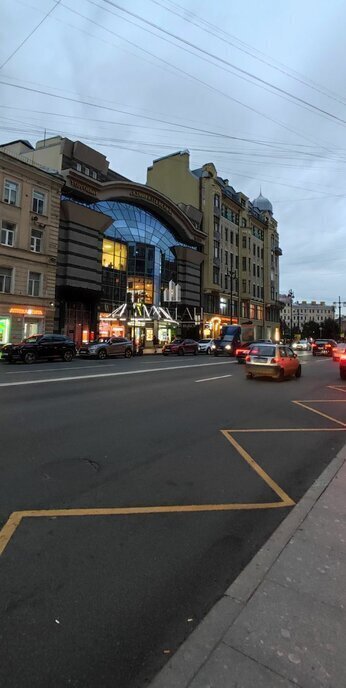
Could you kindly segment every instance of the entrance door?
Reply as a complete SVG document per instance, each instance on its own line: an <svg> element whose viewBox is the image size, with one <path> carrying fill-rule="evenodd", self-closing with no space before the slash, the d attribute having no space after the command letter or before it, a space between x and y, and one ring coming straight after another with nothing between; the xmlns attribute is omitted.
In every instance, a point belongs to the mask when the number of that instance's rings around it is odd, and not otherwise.
<svg viewBox="0 0 346 688"><path fill-rule="evenodd" d="M43 333L43 320L34 319L30 320L26 319L24 323L24 339L28 338L29 337Z"/></svg>

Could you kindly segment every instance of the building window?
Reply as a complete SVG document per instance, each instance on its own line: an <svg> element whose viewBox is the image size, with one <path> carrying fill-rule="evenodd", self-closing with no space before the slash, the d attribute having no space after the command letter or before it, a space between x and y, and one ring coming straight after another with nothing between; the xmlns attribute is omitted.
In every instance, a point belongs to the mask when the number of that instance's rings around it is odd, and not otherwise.
<svg viewBox="0 0 346 688"><path fill-rule="evenodd" d="M42 250L42 242L43 232L39 230L33 229L31 231L31 243L30 245L31 251L40 253Z"/></svg>
<svg viewBox="0 0 346 688"><path fill-rule="evenodd" d="M220 208L220 196L217 194L215 194L214 197L214 207L216 208Z"/></svg>
<svg viewBox="0 0 346 688"><path fill-rule="evenodd" d="M245 292L246 292L246 287L247 283L246 279L243 279L242 282L242 291Z"/></svg>
<svg viewBox="0 0 346 688"><path fill-rule="evenodd" d="M264 250L265 249L261 248L261 258L263 261L264 254Z"/></svg>
<svg viewBox="0 0 346 688"><path fill-rule="evenodd" d="M3 199L5 203L12 205L19 205L19 184L15 182L9 180L5 180L4 189L4 195Z"/></svg>
<svg viewBox="0 0 346 688"><path fill-rule="evenodd" d="M82 171L82 167L81 163L77 162L76 165L76 170L80 172Z"/></svg>
<svg viewBox="0 0 346 688"><path fill-rule="evenodd" d="M41 215L45 214L45 194L41 192L33 190L32 201L32 210L34 213L41 214Z"/></svg>
<svg viewBox="0 0 346 688"><path fill-rule="evenodd" d="M227 273L225 273L224 278L224 285L226 291L228 288L228 277Z"/></svg>
<svg viewBox="0 0 346 688"><path fill-rule="evenodd" d="M225 241L228 241L228 229L229 228L225 227Z"/></svg>
<svg viewBox="0 0 346 688"><path fill-rule="evenodd" d="M242 247L246 249L247 245L247 238L248 237L244 236L242 238Z"/></svg>
<svg viewBox="0 0 346 688"><path fill-rule="evenodd" d="M96 171L93 170L91 173L91 175L93 179L97 179L97 175Z"/></svg>
<svg viewBox="0 0 346 688"><path fill-rule="evenodd" d="M253 284L253 297L256 297L256 286L257 285Z"/></svg>
<svg viewBox="0 0 346 688"><path fill-rule="evenodd" d="M227 266L228 264L228 252L229 251L225 250L225 259L224 261Z"/></svg>
<svg viewBox="0 0 346 688"><path fill-rule="evenodd" d="M260 288L261 287L257 286L257 297L260 298Z"/></svg>
<svg viewBox="0 0 346 688"><path fill-rule="evenodd" d="M11 268L10 268L0 267L0 293L11 293L12 270Z"/></svg>
<svg viewBox="0 0 346 688"><path fill-rule="evenodd" d="M246 257L243 257L242 260L242 267L243 271L246 271L247 267L247 262Z"/></svg>
<svg viewBox="0 0 346 688"><path fill-rule="evenodd" d="M232 245L234 242L234 233L232 230L230 233L230 239Z"/></svg>
<svg viewBox="0 0 346 688"><path fill-rule="evenodd" d="M253 245L253 256L256 257L256 247L257 246Z"/></svg>
<svg viewBox="0 0 346 688"><path fill-rule="evenodd" d="M256 277L256 266L257 265L253 264L253 276Z"/></svg>
<svg viewBox="0 0 346 688"><path fill-rule="evenodd" d="M0 236L0 243L7 246L14 246L15 238L15 231L16 225L12 223L6 221L2 221L2 224Z"/></svg>
<svg viewBox="0 0 346 688"><path fill-rule="evenodd" d="M247 225L247 223L246 218L242 218L242 227L246 227Z"/></svg>
<svg viewBox="0 0 346 688"><path fill-rule="evenodd" d="M214 234L219 234L220 230L220 227L219 220L215 219L214 222Z"/></svg>
<svg viewBox="0 0 346 688"><path fill-rule="evenodd" d="M260 275L260 268L258 264L257 266L257 276L259 279Z"/></svg>
<svg viewBox="0 0 346 688"><path fill-rule="evenodd" d="M251 272L251 260L252 259L248 258L248 271Z"/></svg>
<svg viewBox="0 0 346 688"><path fill-rule="evenodd" d="M236 246L239 247L239 236L240 235L236 234Z"/></svg>
<svg viewBox="0 0 346 688"><path fill-rule="evenodd" d="M239 257L237 254L235 257L235 266L237 270L239 267Z"/></svg>
<svg viewBox="0 0 346 688"><path fill-rule="evenodd" d="M260 249L258 245L257 248L257 257L260 258Z"/></svg>
<svg viewBox="0 0 346 688"><path fill-rule="evenodd" d="M38 297L36 296L40 296L41 286L41 277L42 277L40 273L32 272L30 270L29 274L28 283L28 295Z"/></svg>
<svg viewBox="0 0 346 688"><path fill-rule="evenodd" d="M84 169L84 174L88 176L90 175L90 171L88 167L85 166Z"/></svg>
<svg viewBox="0 0 346 688"><path fill-rule="evenodd" d="M213 283L215 284L219 284L220 278L219 268L218 268L214 266L213 269Z"/></svg>
<svg viewBox="0 0 346 688"><path fill-rule="evenodd" d="M214 240L214 258L219 258L220 256L220 246L219 242Z"/></svg>

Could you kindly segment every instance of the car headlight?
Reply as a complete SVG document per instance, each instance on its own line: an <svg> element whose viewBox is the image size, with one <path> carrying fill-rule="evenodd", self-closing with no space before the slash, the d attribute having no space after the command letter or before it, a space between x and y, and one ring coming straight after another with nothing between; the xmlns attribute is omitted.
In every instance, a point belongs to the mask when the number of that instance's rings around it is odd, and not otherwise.
<svg viewBox="0 0 346 688"><path fill-rule="evenodd" d="M216 345L214 343L212 346L211 344L211 349L214 350L216 349Z"/></svg>
<svg viewBox="0 0 346 688"><path fill-rule="evenodd" d="M226 350L230 350L231 349L231 345L227 344L225 347Z"/></svg>

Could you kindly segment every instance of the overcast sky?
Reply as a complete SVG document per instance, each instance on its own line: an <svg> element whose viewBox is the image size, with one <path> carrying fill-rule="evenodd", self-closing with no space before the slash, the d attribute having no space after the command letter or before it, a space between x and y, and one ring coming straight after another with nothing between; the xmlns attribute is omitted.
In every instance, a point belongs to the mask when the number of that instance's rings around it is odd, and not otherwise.
<svg viewBox="0 0 346 688"><path fill-rule="evenodd" d="M345 0L243 0L239 2L226 0L69 0L0 0L0 109L2 142L25 137L35 144L37 139L57 134L77 138L106 154L113 169L139 182L146 182L146 169L154 158L182 149L190 149L192 168L211 161L233 186L253 199L260 190L272 201L282 248L280 290L283 294L292 288L297 299L336 301L339 295L346 301L346 192L345 183L346 161L346 44L345 40L346 10Z"/></svg>

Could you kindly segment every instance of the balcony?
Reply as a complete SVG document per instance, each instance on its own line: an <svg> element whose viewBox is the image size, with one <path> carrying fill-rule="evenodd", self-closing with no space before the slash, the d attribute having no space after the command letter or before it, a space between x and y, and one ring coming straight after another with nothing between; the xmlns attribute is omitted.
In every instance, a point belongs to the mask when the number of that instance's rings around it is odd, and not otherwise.
<svg viewBox="0 0 346 688"><path fill-rule="evenodd" d="M283 253L281 248L277 246L277 247L274 248L274 252L276 256L282 256Z"/></svg>

